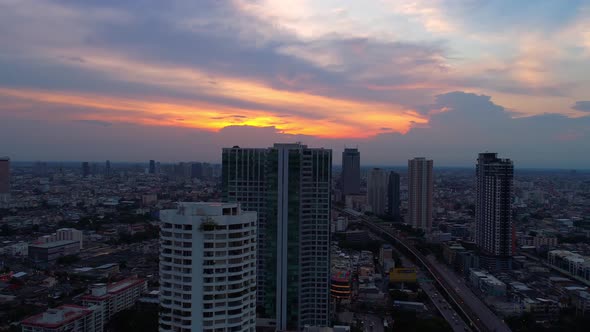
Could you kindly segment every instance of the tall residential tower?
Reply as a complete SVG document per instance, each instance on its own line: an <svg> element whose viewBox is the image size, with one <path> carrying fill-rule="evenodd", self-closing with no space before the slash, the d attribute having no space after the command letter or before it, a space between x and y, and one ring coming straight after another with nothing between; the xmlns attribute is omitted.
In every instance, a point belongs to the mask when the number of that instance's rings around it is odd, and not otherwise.
<svg viewBox="0 0 590 332"><path fill-rule="evenodd" d="M400 219L400 175L392 170L389 174L388 187L388 213L390 217L397 221Z"/></svg>
<svg viewBox="0 0 590 332"><path fill-rule="evenodd" d="M376 215L380 216L385 214L386 210L388 187L388 174L385 170L378 168L373 168L369 173L367 183L367 195L368 203L371 207L371 211Z"/></svg>
<svg viewBox="0 0 590 332"><path fill-rule="evenodd" d="M244 209L255 211L259 213L259 229L258 302L260 317L272 320L277 330L297 330L306 325L329 326L330 234L330 195L332 156L331 150L309 147L298 144L275 144L272 148L254 149L234 147L223 150L222 175L223 199L241 203Z"/></svg>
<svg viewBox="0 0 590 332"><path fill-rule="evenodd" d="M422 158L415 158L408 161L408 206L409 222L414 228L423 230L428 233L431 231L432 225L433 188L433 161Z"/></svg>
<svg viewBox="0 0 590 332"><path fill-rule="evenodd" d="M0 205L7 204L10 199L10 159L7 157L0 157Z"/></svg>
<svg viewBox="0 0 590 332"><path fill-rule="evenodd" d="M178 203L177 209L160 211L161 226L160 245L160 305L159 332L176 331L206 332L227 331L254 332L256 323L256 265L256 213L242 211L238 203Z"/></svg>
<svg viewBox="0 0 590 332"><path fill-rule="evenodd" d="M342 172L341 176L342 190L342 195L354 195L360 193L360 152L355 148L345 148L342 154Z"/></svg>
<svg viewBox="0 0 590 332"><path fill-rule="evenodd" d="M490 270L509 268L510 258L513 254L512 221L513 165L511 159L499 159L496 153L480 153L476 167L477 182L476 187L476 230L475 241L482 252L488 259L489 263L487 267Z"/></svg>

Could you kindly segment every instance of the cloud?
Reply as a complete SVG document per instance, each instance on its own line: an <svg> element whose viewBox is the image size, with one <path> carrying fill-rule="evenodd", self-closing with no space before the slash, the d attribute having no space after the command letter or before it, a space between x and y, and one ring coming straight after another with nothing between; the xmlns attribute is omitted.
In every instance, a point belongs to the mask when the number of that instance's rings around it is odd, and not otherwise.
<svg viewBox="0 0 590 332"><path fill-rule="evenodd" d="M572 109L584 112L590 112L590 101L576 101L576 102L573 106L572 104Z"/></svg>
<svg viewBox="0 0 590 332"><path fill-rule="evenodd" d="M79 123L84 124L95 125L97 126L108 127L112 125L112 124L113 123L100 120L94 120L91 119L87 120L75 120L73 121Z"/></svg>

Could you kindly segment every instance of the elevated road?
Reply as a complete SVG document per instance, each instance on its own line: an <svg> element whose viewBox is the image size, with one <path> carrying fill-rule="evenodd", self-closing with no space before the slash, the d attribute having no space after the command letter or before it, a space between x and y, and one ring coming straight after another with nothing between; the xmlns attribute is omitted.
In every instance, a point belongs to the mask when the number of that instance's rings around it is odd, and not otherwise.
<svg viewBox="0 0 590 332"><path fill-rule="evenodd" d="M509 332L511 331L505 323L499 318L464 285L457 285L457 277L449 273L443 272L440 266L436 266L414 247L401 238L391 232L380 225L373 222L366 216L357 212L343 209L336 209L340 212L356 218L366 225L370 230L403 250L420 266L431 276L433 281L454 307L458 309L457 311L470 326L473 330L484 332Z"/></svg>

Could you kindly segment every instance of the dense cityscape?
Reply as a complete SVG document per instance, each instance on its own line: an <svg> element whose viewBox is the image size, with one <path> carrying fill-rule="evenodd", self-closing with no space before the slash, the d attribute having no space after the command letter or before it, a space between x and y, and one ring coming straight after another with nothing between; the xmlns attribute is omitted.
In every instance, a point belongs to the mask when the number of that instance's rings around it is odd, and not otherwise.
<svg viewBox="0 0 590 332"><path fill-rule="evenodd" d="M221 164L190 161L173 164L151 160L146 163L84 162L22 162L0 157L0 331L464 331L582 331L590 321L590 174L584 170L523 169L501 153L475 153L473 168L440 167L430 158L409 158L407 167L373 167L362 163L362 151L351 147L342 151L342 165L332 163L333 153L341 152L294 143L255 148L228 147L220 151Z"/></svg>

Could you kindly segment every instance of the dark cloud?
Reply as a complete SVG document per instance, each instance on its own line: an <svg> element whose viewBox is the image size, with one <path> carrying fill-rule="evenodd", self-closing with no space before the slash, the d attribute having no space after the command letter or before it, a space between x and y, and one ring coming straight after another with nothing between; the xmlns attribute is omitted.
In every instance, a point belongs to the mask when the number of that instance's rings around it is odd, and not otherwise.
<svg viewBox="0 0 590 332"><path fill-rule="evenodd" d="M590 101L577 101L573 106L572 104L572 109L585 112L590 112Z"/></svg>

